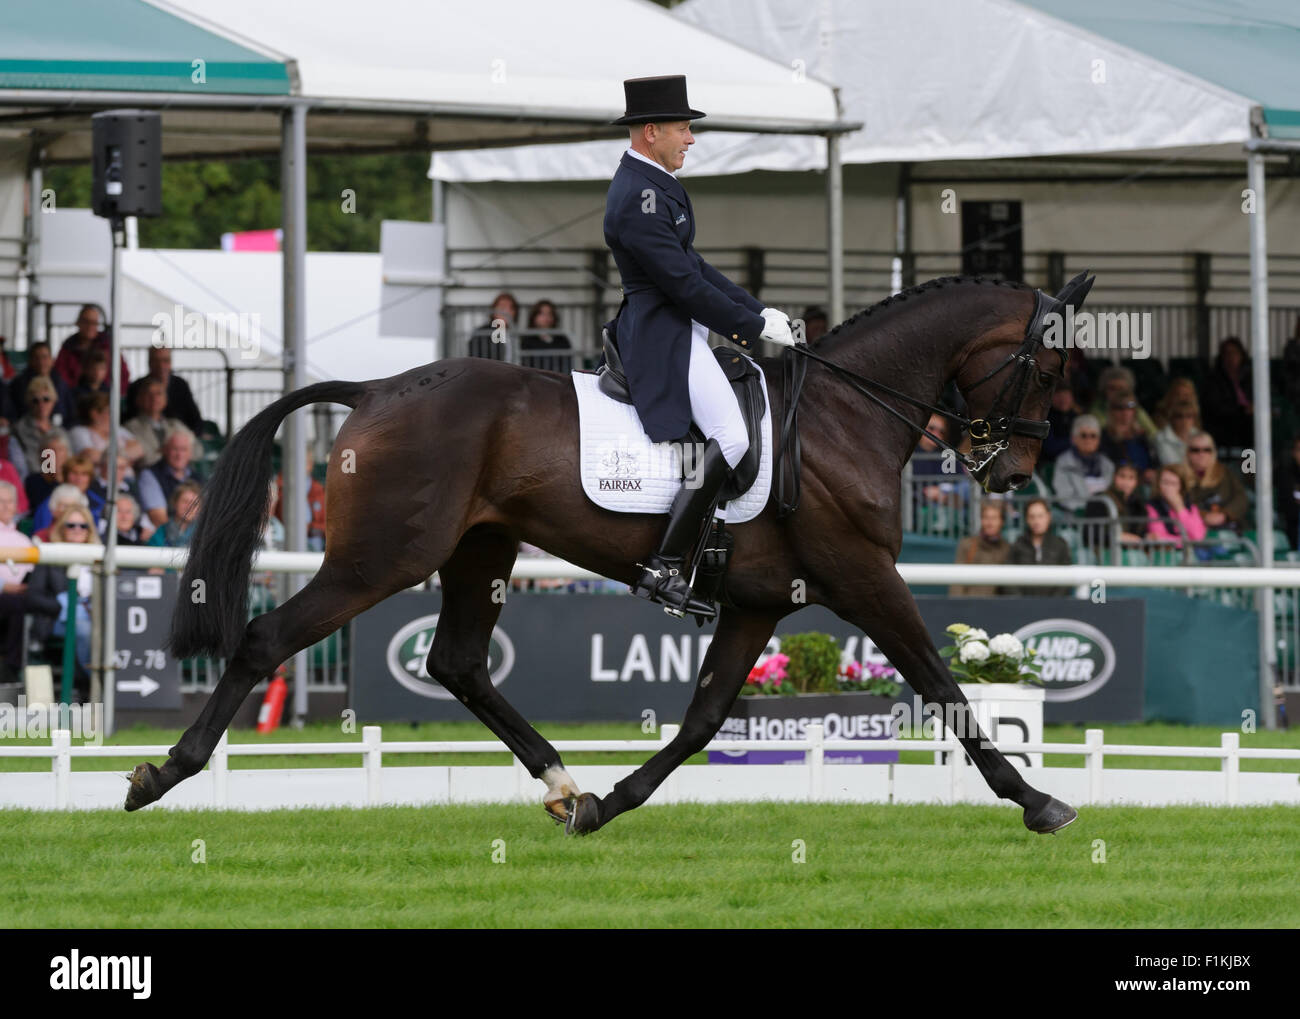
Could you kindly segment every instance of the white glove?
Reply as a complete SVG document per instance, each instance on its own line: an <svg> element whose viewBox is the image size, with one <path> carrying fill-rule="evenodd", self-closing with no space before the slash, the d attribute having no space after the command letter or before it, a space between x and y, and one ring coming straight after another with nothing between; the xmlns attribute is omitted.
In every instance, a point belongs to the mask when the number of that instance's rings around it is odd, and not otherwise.
<svg viewBox="0 0 1300 1019"><path fill-rule="evenodd" d="M765 326L759 338L785 346L794 346L795 343L786 314L774 308L764 308L761 313L765 322Z"/></svg>

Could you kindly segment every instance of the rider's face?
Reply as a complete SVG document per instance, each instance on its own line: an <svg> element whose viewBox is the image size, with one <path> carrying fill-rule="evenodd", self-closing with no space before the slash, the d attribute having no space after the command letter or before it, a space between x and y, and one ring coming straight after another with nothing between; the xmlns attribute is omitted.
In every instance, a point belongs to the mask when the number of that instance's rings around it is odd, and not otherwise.
<svg viewBox="0 0 1300 1019"><path fill-rule="evenodd" d="M681 121L651 125L651 138L649 142L652 158L661 165L674 173L683 166L687 149L694 143L689 121Z"/></svg>

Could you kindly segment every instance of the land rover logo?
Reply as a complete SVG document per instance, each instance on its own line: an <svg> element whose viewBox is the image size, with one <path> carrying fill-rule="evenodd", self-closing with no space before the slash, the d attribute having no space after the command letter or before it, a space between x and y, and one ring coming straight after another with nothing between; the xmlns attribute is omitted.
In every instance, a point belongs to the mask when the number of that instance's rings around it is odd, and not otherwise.
<svg viewBox="0 0 1300 1019"><path fill-rule="evenodd" d="M439 615L433 614L412 620L395 633L388 645L386 660L390 673L402 686L416 694L433 699L444 700L456 699L449 691L429 677L426 667L426 659L433 640ZM512 642L499 626L492 631L489 647L488 667L493 686L499 686L509 674L514 664L515 654Z"/></svg>
<svg viewBox="0 0 1300 1019"><path fill-rule="evenodd" d="M1115 668L1116 657L1113 645L1103 632L1091 625L1073 620L1057 618L1037 621L1013 632L1040 660L1046 702L1068 702L1082 699L1094 693L1107 683Z"/></svg>

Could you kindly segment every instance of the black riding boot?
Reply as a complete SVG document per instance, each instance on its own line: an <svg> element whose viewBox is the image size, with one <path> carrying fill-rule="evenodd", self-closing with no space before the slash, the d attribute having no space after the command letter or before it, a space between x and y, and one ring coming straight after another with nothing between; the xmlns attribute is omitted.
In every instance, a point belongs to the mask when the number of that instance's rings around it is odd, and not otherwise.
<svg viewBox="0 0 1300 1019"><path fill-rule="evenodd" d="M644 574L630 586L633 594L665 605L665 611L680 618L687 612L710 619L717 613L714 603L692 597L685 569L685 559L701 532L705 517L713 509L718 493L730 474L730 468L716 440L710 439L705 446L693 479L695 488L683 483L669 510L669 521L659 549L643 567Z"/></svg>

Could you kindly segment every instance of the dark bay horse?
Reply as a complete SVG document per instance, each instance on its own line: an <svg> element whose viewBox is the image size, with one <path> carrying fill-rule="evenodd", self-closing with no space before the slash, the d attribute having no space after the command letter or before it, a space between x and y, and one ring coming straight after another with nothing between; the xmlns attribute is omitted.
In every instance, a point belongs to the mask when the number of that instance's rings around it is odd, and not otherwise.
<svg viewBox="0 0 1300 1019"><path fill-rule="evenodd" d="M176 656L227 656L229 663L209 701L160 768L145 762L133 771L126 809L143 807L202 768L250 689L298 651L327 637L368 607L439 572L444 598L426 669L511 749L531 775L546 782L545 808L574 832L592 832L645 801L669 773L713 738L779 620L807 603L820 603L863 630L924 699L949 717L967 703L931 640L908 588L894 567L901 547L900 475L929 412L900 402L901 420L865 399L825 366L810 362L800 407L802 496L796 512L780 521L771 502L753 522L730 526L736 540L715 628L679 735L603 798L579 792L555 751L490 683L488 644L521 540L609 578L630 584L661 534L661 517L608 512L589 503L580 486L576 392L569 376L486 359L445 359L384 380L319 383L287 395L257 414L225 448L204 495L174 617L169 645ZM1029 287L958 277L924 283L855 315L809 347L819 356L925 403L934 403L954 378L974 418L992 417L1005 386L991 375L1017 378L1015 406L996 410L1042 423L1063 370L1063 350L1018 358L1037 300ZM289 412L322 401L353 408L335 441L327 475L327 541L323 566L304 588L274 611L247 621L250 563L265 526L274 434ZM1075 818L1075 809L1032 787L976 727L956 734L993 792L1024 807L1023 822L1033 832L1054 832ZM991 493L1016 489L1031 476L1042 438L1020 434L976 476ZM783 417L780 362L762 358L775 422Z"/></svg>

